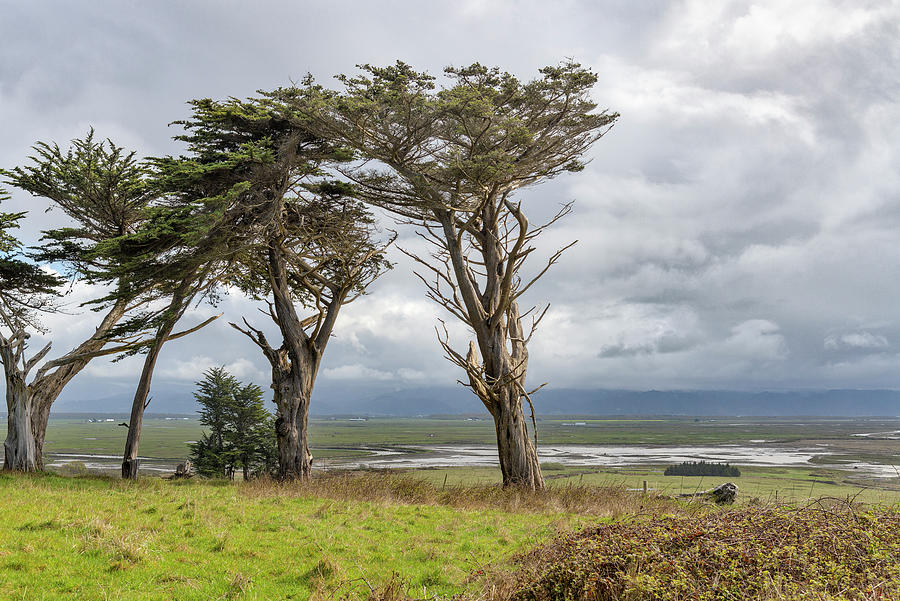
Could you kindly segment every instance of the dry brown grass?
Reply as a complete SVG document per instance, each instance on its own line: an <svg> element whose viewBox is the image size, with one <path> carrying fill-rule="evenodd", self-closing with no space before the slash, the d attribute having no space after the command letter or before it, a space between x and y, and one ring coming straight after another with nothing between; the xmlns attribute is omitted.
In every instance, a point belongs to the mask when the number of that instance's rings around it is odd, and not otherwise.
<svg viewBox="0 0 900 601"><path fill-rule="evenodd" d="M380 471L338 472L316 475L308 482L281 483L273 480L261 479L241 484L239 494L255 498L314 497L344 501L358 501L391 504L446 506L466 510L480 510L487 509L515 513L552 513L585 515L609 518L618 518L623 516L691 513L696 510L687 505L659 496L645 496L628 490L623 486L602 486L576 485L555 487L534 491L490 485L458 485L442 487L400 472Z"/></svg>

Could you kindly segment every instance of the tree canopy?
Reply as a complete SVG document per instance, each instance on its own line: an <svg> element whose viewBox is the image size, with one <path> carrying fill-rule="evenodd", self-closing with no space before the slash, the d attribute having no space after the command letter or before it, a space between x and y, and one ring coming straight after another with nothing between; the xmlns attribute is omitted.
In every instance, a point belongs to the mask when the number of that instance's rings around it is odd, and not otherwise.
<svg viewBox="0 0 900 601"><path fill-rule="evenodd" d="M467 372L468 383L495 419L504 483L539 487L543 485L536 451L528 436L521 409L522 399L531 402L525 383L528 358L527 343L544 313L534 308L521 313L517 302L560 257L566 246L554 252L544 265L528 273L522 269L535 249L533 242L546 228L571 210L571 204L563 204L553 218L537 226L530 224L517 191L566 173L583 170L586 151L610 129L619 114L599 110L589 95L597 75L571 61L541 69L539 77L524 83L511 74L476 63L466 67L445 69L443 82L402 62L386 67L362 65L360 75L339 77L344 90L330 91L308 79L303 86L279 90L276 97L300 111L317 132L355 150L360 161L341 171L365 202L387 209L409 224L420 226L420 234L433 246L430 255L406 253L427 271L421 277L429 296L476 334L467 352L453 348L446 333L440 341L448 357ZM522 317L532 312L531 331L522 327Z"/></svg>
<svg viewBox="0 0 900 601"><path fill-rule="evenodd" d="M364 293L367 286L390 266L383 256L388 242L380 241L374 219L347 184L333 181L328 170L351 157L345 149L310 131L301 113L272 94L253 99L218 101L203 99L194 101L192 119L180 121L186 132L179 138L187 142L196 166L190 168L205 174L220 198L233 200L237 211L244 220L239 227L240 251L234 253L241 268L228 281L255 299L267 301L269 315L283 337L280 346L273 347L261 330L244 318L244 326L232 325L258 345L272 366L272 382L278 414L275 424L279 448L279 474L283 479L309 477L311 458L306 441L306 425L310 398L321 360L342 306Z"/></svg>
<svg viewBox="0 0 900 601"><path fill-rule="evenodd" d="M34 324L35 312L48 308L50 300L57 294L56 288L63 282L58 276L42 269L39 265L27 259L22 253L22 245L13 232L25 216L25 212L9 213L0 211L0 315L3 325L12 331L20 330L23 325ZM8 194L0 188L0 204L9 198Z"/></svg>

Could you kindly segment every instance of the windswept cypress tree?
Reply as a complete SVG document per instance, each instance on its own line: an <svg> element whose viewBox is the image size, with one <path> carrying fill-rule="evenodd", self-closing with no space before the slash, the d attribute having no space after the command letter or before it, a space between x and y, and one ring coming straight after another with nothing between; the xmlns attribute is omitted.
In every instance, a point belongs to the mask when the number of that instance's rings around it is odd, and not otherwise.
<svg viewBox="0 0 900 601"><path fill-rule="evenodd" d="M60 357L40 363L50 350L50 344L26 360L25 353L29 322L25 309L47 309L46 305L34 306L34 296L21 281L43 282L44 287L56 280L36 265L51 265L67 279L118 286L118 278L113 274L119 266L117 259L99 256L96 251L108 240L131 233L139 226L152 193L147 184L145 167L129 152L109 141L96 140L92 129L85 137L74 140L65 152L55 144L37 142L30 164L1 172L9 184L50 201L51 209L63 211L72 225L44 232L42 244L30 254L32 263L24 261L20 249L16 259L7 254L6 267L18 269L18 274L9 278L20 282L3 283L4 324L10 333L0 345L4 348L3 363L7 379L7 401L10 416L5 459L7 469L30 470L43 468L42 449L51 407L66 385L95 357L139 346L140 338L116 339L111 337L114 326L132 309L144 301L141 290L123 291L112 299L97 299L94 309L104 313L92 336ZM32 381L26 383L27 376L36 367Z"/></svg>
<svg viewBox="0 0 900 601"><path fill-rule="evenodd" d="M445 70L446 86L439 87L435 77L400 62L383 68L366 65L359 76L339 76L345 89L337 94L311 84L279 91L279 97L313 121L315 131L357 151L373 168L344 170L359 197L417 227L433 249L430 254L409 254L425 270L422 276L428 295L475 334L467 349L453 348L445 329L438 336L447 357L465 372L469 385L494 419L503 484L537 488L544 486L535 445L530 438L522 404L531 401L527 382L528 344L547 307L521 310L519 303L571 243L549 254L549 259L529 272L525 268L535 249L536 240L547 227L570 212L571 204L562 204L555 216L537 226L529 221L524 189L560 175L584 169L583 155L610 129L619 114L599 110L589 94L598 77L572 61L542 68L536 78L524 83L509 73L478 64Z"/></svg>
<svg viewBox="0 0 900 601"><path fill-rule="evenodd" d="M342 307L364 293L367 286L390 266L383 256L388 241L379 241L373 219L347 185L332 183L327 176L328 167L348 159L350 153L307 131L298 111L269 95L261 99L218 101L206 99L194 101L192 118L183 122L193 161L193 168L216 176L222 198L232 196L243 219L239 230L242 240L233 256L242 264L231 282L268 305L268 314L280 331L281 345L272 347L263 332L244 320L243 325L230 324L257 344L272 367L272 385L277 412L275 423L278 445L279 476L283 479L309 478L312 458L308 448L307 423L312 392L322 358Z"/></svg>

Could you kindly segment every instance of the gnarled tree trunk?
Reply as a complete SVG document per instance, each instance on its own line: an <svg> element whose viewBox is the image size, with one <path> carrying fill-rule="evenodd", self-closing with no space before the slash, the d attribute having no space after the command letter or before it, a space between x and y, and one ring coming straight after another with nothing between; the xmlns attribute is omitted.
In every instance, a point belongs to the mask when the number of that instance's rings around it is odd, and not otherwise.
<svg viewBox="0 0 900 601"><path fill-rule="evenodd" d="M25 374L14 364L5 368L6 380L6 393L8 413L8 433L4 445L4 469L22 471L34 471L38 469L38 463L34 438L31 428L31 418L33 406L32 400L25 383Z"/></svg>
<svg viewBox="0 0 900 601"><path fill-rule="evenodd" d="M279 480L308 480L311 474L312 458L308 445L308 432L307 427L313 376L309 377L310 372L316 369L316 365L297 365L296 361L284 361L278 366L273 366L273 378L274 400L277 410L275 425L279 458Z"/></svg>
<svg viewBox="0 0 900 601"><path fill-rule="evenodd" d="M24 356L28 334L22 329L13 332L9 338L0 335L0 361L3 365L5 378L8 416L8 431L4 446L4 469L20 471L35 471L38 467L38 461L33 433L31 427L32 413L34 408L33 401L26 380L31 368L44 357L50 348L49 344L27 361Z"/></svg>
<svg viewBox="0 0 900 601"><path fill-rule="evenodd" d="M285 267L285 258L278 242L272 241L268 251L268 265L273 301L270 313L282 335L283 343L277 350L269 344L263 332L250 326L245 318L246 330L231 322L233 327L247 336L257 344L272 366L272 385L277 412L275 424L279 458L278 478L282 480L308 480L311 474L312 457L308 445L308 418L311 396L323 353L333 328L339 310L346 297L347 290L339 290L318 314L301 321L295 309ZM304 329L315 322L314 335L308 335Z"/></svg>
<svg viewBox="0 0 900 601"><path fill-rule="evenodd" d="M523 399L526 395L525 382L528 355L524 341L517 305L513 301L506 317L506 323L494 331L487 344L479 344L484 361L481 365L475 343L471 343L466 362L471 368L467 369L472 387L493 417L497 437L498 455L504 486L520 486L534 490L543 488L544 484L535 443L530 436L523 408ZM512 352L508 351L506 341L508 329ZM481 372L482 378L472 377Z"/></svg>
<svg viewBox="0 0 900 601"><path fill-rule="evenodd" d="M498 394L499 400L493 414L497 438L499 460L503 479L504 486L521 486L532 489L543 488L544 483L535 446L529 436L519 392L508 388Z"/></svg>
<svg viewBox="0 0 900 601"><path fill-rule="evenodd" d="M31 391L32 399L31 430L34 438L37 466L38 471L44 469L43 456L43 448L52 404L62 391L64 384L46 394L40 392L34 391L33 387L28 387Z"/></svg>

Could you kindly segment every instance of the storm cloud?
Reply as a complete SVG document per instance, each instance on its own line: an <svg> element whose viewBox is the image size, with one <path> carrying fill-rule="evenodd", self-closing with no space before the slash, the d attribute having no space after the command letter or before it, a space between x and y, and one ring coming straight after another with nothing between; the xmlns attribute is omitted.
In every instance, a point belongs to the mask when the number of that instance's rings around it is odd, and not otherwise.
<svg viewBox="0 0 900 601"><path fill-rule="evenodd" d="M400 59L438 75L444 66L483 62L530 79L539 67L571 57L597 71L596 102L623 114L617 126L593 148L588 169L518 194L535 218L551 216L561 203L575 200L575 211L539 240L543 258L574 239L579 241L528 296L530 303L552 305L532 345L531 378L570 388L900 388L900 125L900 5L895 2L627 2L471 0L461 2L11 2L0 2L4 35L0 40L0 166L23 164L35 140L67 141L94 126L99 134L150 156L180 151L168 123L186 115L189 98L243 96L296 81L309 72L325 83L359 63L385 64ZM459 374L443 359L433 333L441 312L427 301L407 259L394 252L397 267L342 314L320 378L333 382L370 380L402 387L452 383ZM202 332L167 346L160 363L159 380L194 381L207 366L224 365L241 377L266 384L268 369L262 357L224 322L245 315L264 324L251 301L230 294L217 309L201 306L185 319L194 322L222 310L226 316ZM96 315L77 308L93 291L79 284L73 292L71 315L46 318L59 353L92 329ZM97 360L79 378L76 388L126 386L138 367L134 358L117 364ZM31 211L23 235L30 239L61 218L37 200L16 192L4 209ZM451 324L451 336L461 346L468 338L464 328ZM415 247L413 232L402 231L400 246Z"/></svg>

